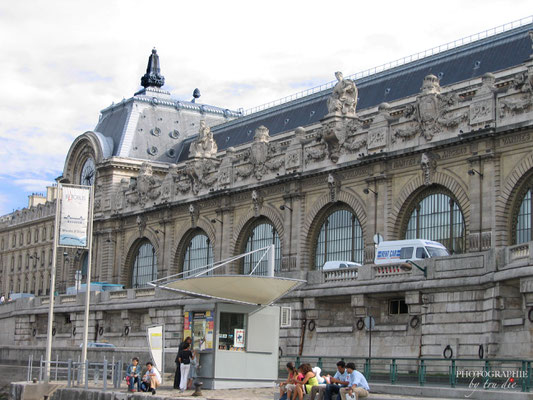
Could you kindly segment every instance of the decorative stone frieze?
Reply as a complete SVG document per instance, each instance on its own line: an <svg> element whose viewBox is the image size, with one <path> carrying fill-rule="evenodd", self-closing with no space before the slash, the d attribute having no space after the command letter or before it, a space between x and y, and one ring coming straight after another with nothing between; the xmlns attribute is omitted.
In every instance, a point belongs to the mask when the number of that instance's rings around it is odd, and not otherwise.
<svg viewBox="0 0 533 400"><path fill-rule="evenodd" d="M269 130L264 126L260 126L255 131L254 140L246 157L248 163L235 168L235 176L244 179L252 175L258 180L262 179L264 175L271 171L278 171L284 163L283 155L279 152L279 147L268 142L270 141Z"/></svg>
<svg viewBox="0 0 533 400"><path fill-rule="evenodd" d="M129 190L126 194L126 199L129 204L134 205L138 203L142 207L146 206L147 202L157 200L161 194L160 185L161 187L161 180L153 175L153 172L151 164L144 162L141 166L139 173L136 180L130 182Z"/></svg>
<svg viewBox="0 0 533 400"><path fill-rule="evenodd" d="M455 127L468 118L468 113L461 110L456 112L457 106L460 100L457 94L453 92L446 95L441 95L441 89L438 78L433 75L428 75L424 79L421 91L415 104L408 105L404 110L404 114L407 124L403 127L396 130L392 138L393 142L400 139L404 141L410 140L418 133L428 141L430 141L445 129Z"/></svg>

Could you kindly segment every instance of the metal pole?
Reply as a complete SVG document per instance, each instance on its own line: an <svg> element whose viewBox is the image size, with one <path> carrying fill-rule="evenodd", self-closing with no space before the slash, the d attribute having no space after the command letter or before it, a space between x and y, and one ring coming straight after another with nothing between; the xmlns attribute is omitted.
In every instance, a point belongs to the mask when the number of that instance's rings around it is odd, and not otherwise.
<svg viewBox="0 0 533 400"><path fill-rule="evenodd" d="M107 387L107 373L108 363L107 359L104 359L103 372L103 390L106 391Z"/></svg>
<svg viewBox="0 0 533 400"><path fill-rule="evenodd" d="M41 354L40 360L39 377L39 381L42 382L43 378L43 357Z"/></svg>
<svg viewBox="0 0 533 400"><path fill-rule="evenodd" d="M84 368L84 383L85 389L88 389L89 373L89 364L88 360L85 360L84 364L83 362Z"/></svg>
<svg viewBox="0 0 533 400"><path fill-rule="evenodd" d="M275 246L276 245L272 244L269 249L268 266L268 276L274 277L275 265Z"/></svg>
<svg viewBox="0 0 533 400"><path fill-rule="evenodd" d="M57 260L57 252L59 231L60 211L60 207L62 192L62 187L61 183L58 183L56 201L56 207L54 231L54 239L51 271L50 284L49 309L48 314L47 341L46 351L45 380L49 381L50 368L53 336L52 337L53 323L54 297Z"/></svg>
<svg viewBox="0 0 533 400"><path fill-rule="evenodd" d="M86 366L87 356L88 333L89 317L90 293L91 274L92 258L92 242L93 220L93 210L94 192L94 188L92 185L90 189L89 208L87 240L88 241L87 270L87 276L85 298L85 304L84 327L83 337L82 360L82 365ZM88 377L88 374L85 374L85 377Z"/></svg>
<svg viewBox="0 0 533 400"><path fill-rule="evenodd" d="M72 364L72 360L70 359L68 359L68 363L67 378L67 387L71 387L71 383L72 371L71 372Z"/></svg>

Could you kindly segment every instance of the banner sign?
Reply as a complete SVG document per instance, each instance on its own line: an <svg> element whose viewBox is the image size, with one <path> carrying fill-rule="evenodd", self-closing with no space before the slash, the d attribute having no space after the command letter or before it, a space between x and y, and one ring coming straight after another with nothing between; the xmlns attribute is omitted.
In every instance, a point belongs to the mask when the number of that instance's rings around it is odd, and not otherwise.
<svg viewBox="0 0 533 400"><path fill-rule="evenodd" d="M90 187L78 186L62 186L59 235L59 246L78 247L87 248L88 242L88 224L90 197Z"/></svg>
<svg viewBox="0 0 533 400"><path fill-rule="evenodd" d="M157 370L162 374L163 370L164 344L163 336L164 334L164 325L155 325L147 328L148 342L152 359Z"/></svg>

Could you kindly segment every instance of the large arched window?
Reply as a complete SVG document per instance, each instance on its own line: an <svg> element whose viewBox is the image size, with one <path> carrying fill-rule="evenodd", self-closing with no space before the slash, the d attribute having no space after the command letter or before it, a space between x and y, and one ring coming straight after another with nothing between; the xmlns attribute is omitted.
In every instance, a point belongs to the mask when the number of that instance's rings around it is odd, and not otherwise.
<svg viewBox="0 0 533 400"><path fill-rule="evenodd" d="M207 267L208 265L213 263L213 249L210 240L206 234L198 230L191 238L185 250L183 261L183 266L182 271L186 273L182 274L186 276L190 275L186 271L194 271L193 274L200 272L200 267ZM211 272L208 274L212 274L212 270Z"/></svg>
<svg viewBox="0 0 533 400"><path fill-rule="evenodd" d="M281 244L279 235L274 226L267 219L259 219L251 226L251 230L246 242L245 252L249 252L255 250L266 247L273 244L275 245L275 270L277 273L280 269L281 263ZM262 256L264 252L257 252L247 256L244 259L243 273L249 275ZM253 275L267 275L268 271L268 255L265 255L255 270Z"/></svg>
<svg viewBox="0 0 533 400"><path fill-rule="evenodd" d="M148 240L144 240L139 246L134 259L131 282L131 287L136 288L146 286L147 282L157 279L157 259L153 245Z"/></svg>
<svg viewBox="0 0 533 400"><path fill-rule="evenodd" d="M464 219L463 214L456 200L446 193L433 191L431 192L423 192L416 199L408 211L409 219L403 237L406 239L422 239L433 240L442 243L451 253L461 253L465 251L466 241L466 236Z"/></svg>
<svg viewBox="0 0 533 400"><path fill-rule="evenodd" d="M515 217L513 219L513 244L519 244L531 241L533 224L532 223L532 190L533 182L529 182L531 183L522 190L526 192L521 195L521 201Z"/></svg>
<svg viewBox="0 0 533 400"><path fill-rule="evenodd" d="M337 209L329 214L325 219L321 227L317 238L315 254L315 269L321 269L326 261L351 261L363 263L364 255L364 248L362 228L359 221L354 213L347 209Z"/></svg>

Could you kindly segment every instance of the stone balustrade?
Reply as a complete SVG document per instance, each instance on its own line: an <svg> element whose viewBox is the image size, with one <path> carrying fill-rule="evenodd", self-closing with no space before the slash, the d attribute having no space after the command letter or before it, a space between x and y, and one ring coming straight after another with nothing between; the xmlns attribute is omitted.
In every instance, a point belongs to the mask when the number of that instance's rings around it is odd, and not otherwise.
<svg viewBox="0 0 533 400"><path fill-rule="evenodd" d="M522 259L529 258L530 254L531 254L530 250L530 246L531 242L527 242L529 243L518 244L520 245L509 246L507 249L507 257L506 257L509 263L510 263L516 260Z"/></svg>
<svg viewBox="0 0 533 400"><path fill-rule="evenodd" d="M352 280L357 279L358 275L358 271L359 267L354 268L345 268L334 270L324 271L324 278L325 282L337 281Z"/></svg>
<svg viewBox="0 0 533 400"><path fill-rule="evenodd" d="M372 265L373 273L373 277L378 278L402 276L408 275L412 272L408 270L402 270L401 265L403 264L389 264L385 265Z"/></svg>

